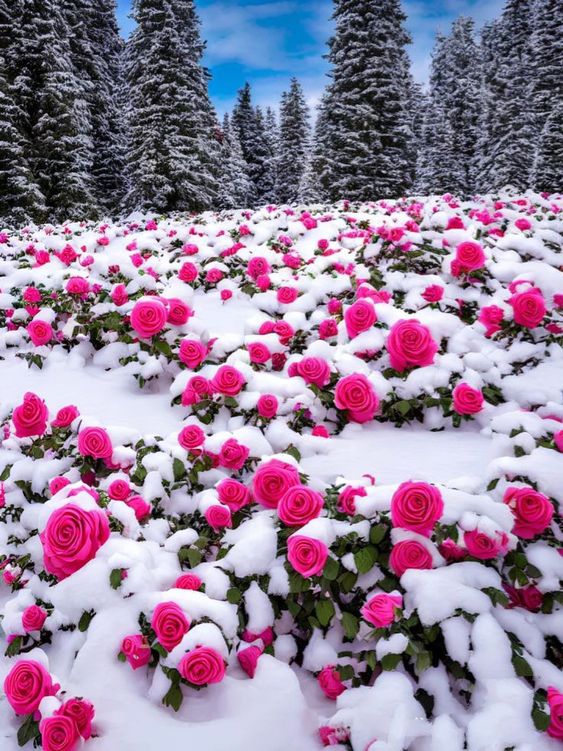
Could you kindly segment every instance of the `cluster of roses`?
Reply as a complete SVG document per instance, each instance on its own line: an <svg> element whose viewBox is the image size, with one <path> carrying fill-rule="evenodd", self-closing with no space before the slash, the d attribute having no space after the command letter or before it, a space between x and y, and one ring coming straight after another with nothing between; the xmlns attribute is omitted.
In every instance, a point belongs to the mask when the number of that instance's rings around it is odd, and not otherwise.
<svg viewBox="0 0 563 751"><path fill-rule="evenodd" d="M73 751L79 746L81 739L88 740L92 735L92 724L95 712L92 704L84 698L67 698L43 662L32 659L20 659L9 672L4 682L3 688L7 701L17 715L25 718L18 734L19 745L23 746L29 741L40 743L44 751Z"/></svg>

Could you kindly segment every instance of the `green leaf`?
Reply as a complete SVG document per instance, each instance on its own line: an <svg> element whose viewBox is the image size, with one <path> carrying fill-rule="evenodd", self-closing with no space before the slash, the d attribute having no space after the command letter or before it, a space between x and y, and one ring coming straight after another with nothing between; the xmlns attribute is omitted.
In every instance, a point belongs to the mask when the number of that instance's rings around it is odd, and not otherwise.
<svg viewBox="0 0 563 751"><path fill-rule="evenodd" d="M4 481L8 479L11 470L13 465L6 465L6 466L0 475L0 481Z"/></svg>
<svg viewBox="0 0 563 751"><path fill-rule="evenodd" d="M88 629L89 625L95 614L94 611L84 611L78 622L78 628L80 632L84 632Z"/></svg>
<svg viewBox="0 0 563 751"><path fill-rule="evenodd" d="M334 581L338 576L340 569L338 561L330 555L327 559L323 572L323 576L330 581Z"/></svg>
<svg viewBox="0 0 563 751"><path fill-rule="evenodd" d="M387 530L386 526L382 524L377 524L379 525L372 526L370 532L370 541L373 545L377 545L382 541L385 536Z"/></svg>
<svg viewBox="0 0 563 751"><path fill-rule="evenodd" d="M309 590L310 586L309 581L296 572L293 571L289 574L290 592L295 593L305 592Z"/></svg>
<svg viewBox="0 0 563 751"><path fill-rule="evenodd" d="M343 612L341 619L342 626L345 634L348 639L354 639L359 631L359 622L358 618L351 613L347 612Z"/></svg>
<svg viewBox="0 0 563 751"><path fill-rule="evenodd" d="M19 654L20 650L22 646L22 636L17 636L19 637L14 638L7 647L5 651L5 656L9 657L13 657Z"/></svg>
<svg viewBox="0 0 563 751"><path fill-rule="evenodd" d="M172 707L176 712L179 710L183 701L183 695L180 686L175 682L170 688L163 698L162 703L166 706Z"/></svg>
<svg viewBox="0 0 563 751"><path fill-rule="evenodd" d="M347 571L339 577L338 582L342 591L347 594L352 591L357 581L357 575L353 572Z"/></svg>
<svg viewBox="0 0 563 751"><path fill-rule="evenodd" d="M324 627L328 626L334 615L335 609L332 600L328 599L324 599L317 602L315 608L315 612L320 624Z"/></svg>
<svg viewBox="0 0 563 751"><path fill-rule="evenodd" d="M240 590L235 587L231 587L227 592L227 601L231 604L238 604L242 598L242 594Z"/></svg>
<svg viewBox="0 0 563 751"><path fill-rule="evenodd" d="M190 548L187 552L187 557L190 564L191 568L195 568L201 561L203 557L201 551L194 548Z"/></svg>
<svg viewBox="0 0 563 751"><path fill-rule="evenodd" d="M18 745L21 747L26 745L30 741L39 737L39 723L33 720L33 715L29 715L19 729L17 735Z"/></svg>
<svg viewBox="0 0 563 751"><path fill-rule="evenodd" d="M344 665L340 666L337 666L337 672L339 673L341 680L349 680L353 679L355 674L354 669L352 665Z"/></svg>
<svg viewBox="0 0 563 751"><path fill-rule="evenodd" d="M186 473L186 469L184 464L179 458L175 458L173 462L173 469L174 481L178 482L180 480L184 477Z"/></svg>
<svg viewBox="0 0 563 751"><path fill-rule="evenodd" d="M295 458L297 462L301 462L301 454L295 446L291 445L290 446L286 448L285 453L289 454Z"/></svg>
<svg viewBox="0 0 563 751"><path fill-rule="evenodd" d="M119 588L121 584L122 580L122 570L118 568L111 571L109 579L111 587L115 590Z"/></svg>
<svg viewBox="0 0 563 751"><path fill-rule="evenodd" d="M405 416L409 413L411 406L409 400L401 400L394 405L396 410L403 416Z"/></svg>
<svg viewBox="0 0 563 751"><path fill-rule="evenodd" d="M538 731L542 732L546 731L550 723L550 716L546 713L542 711L536 706L532 711L532 718L535 726Z"/></svg>
<svg viewBox="0 0 563 751"><path fill-rule="evenodd" d="M432 657L430 653L426 651L422 651L417 657L416 662L416 669L419 674L423 672L427 669L432 666Z"/></svg>
<svg viewBox="0 0 563 751"><path fill-rule="evenodd" d="M514 668L517 675L521 677L533 677L533 671L530 665L525 659L518 655L514 654L512 658L512 663Z"/></svg>
<svg viewBox="0 0 563 751"><path fill-rule="evenodd" d="M359 574L368 573L373 567L377 559L377 551L373 546L369 546L358 551L354 555L354 560Z"/></svg>
<svg viewBox="0 0 563 751"><path fill-rule="evenodd" d="M389 653L384 656L381 661L381 665L383 670L387 671L394 670L402 660L402 654L397 654Z"/></svg>

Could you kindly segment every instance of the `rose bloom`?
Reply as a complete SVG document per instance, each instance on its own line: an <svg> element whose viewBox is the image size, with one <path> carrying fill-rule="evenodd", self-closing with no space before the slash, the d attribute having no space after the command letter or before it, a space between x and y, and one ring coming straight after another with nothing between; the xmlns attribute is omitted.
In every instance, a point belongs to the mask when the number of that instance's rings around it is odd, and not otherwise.
<svg viewBox="0 0 563 751"><path fill-rule="evenodd" d="M48 615L47 611L43 608L37 605L30 605L22 612L22 625L26 633L41 630Z"/></svg>
<svg viewBox="0 0 563 751"><path fill-rule="evenodd" d="M235 367L228 365L223 365L219 367L211 381L212 386L214 390L224 395L233 397L239 394L246 383L244 376Z"/></svg>
<svg viewBox="0 0 563 751"><path fill-rule="evenodd" d="M484 399L481 391L472 387L465 383L459 383L454 389L452 394L453 398L453 407L454 411L461 415L471 415L479 413L483 409Z"/></svg>
<svg viewBox="0 0 563 751"><path fill-rule="evenodd" d="M563 694L554 687L548 687L547 692L547 696L550 712L550 723L547 729L547 732L549 736L563 741Z"/></svg>
<svg viewBox="0 0 563 751"><path fill-rule="evenodd" d="M367 494L366 488L362 487L347 486L340 492L337 507L339 512L353 516L356 514L355 499L357 497L365 497Z"/></svg>
<svg viewBox="0 0 563 751"><path fill-rule="evenodd" d="M148 518L152 509L151 505L140 495L133 495L126 500L125 502L134 512L136 519L140 522Z"/></svg>
<svg viewBox="0 0 563 751"><path fill-rule="evenodd" d="M202 446L205 440L205 435L202 429L196 425L186 425L180 432L178 436L178 442L181 447L188 451L199 448Z"/></svg>
<svg viewBox="0 0 563 751"><path fill-rule="evenodd" d="M390 357L391 367L398 371L402 372L411 367L421 367L433 364L435 356L438 350L438 345L434 340L428 328L415 319L397 321L391 329L386 344Z"/></svg>
<svg viewBox="0 0 563 751"><path fill-rule="evenodd" d="M75 751L79 738L79 733L75 721L70 717L63 715L54 714L41 720L39 726L39 730L41 734L41 744L44 751Z"/></svg>
<svg viewBox="0 0 563 751"><path fill-rule="evenodd" d="M49 483L49 489L51 494L54 495L60 491L63 488L70 484L70 480L68 478L61 476L52 479Z"/></svg>
<svg viewBox="0 0 563 751"><path fill-rule="evenodd" d="M297 485L288 489L280 501L277 509L280 520L288 526L293 527L302 526L313 519L319 516L324 506L324 500L321 494L305 486Z"/></svg>
<svg viewBox="0 0 563 751"><path fill-rule="evenodd" d="M464 533L463 542L469 554L474 557L480 560L489 560L495 558L505 551L506 542L505 536L498 534L493 538L476 529Z"/></svg>
<svg viewBox="0 0 563 751"><path fill-rule="evenodd" d="M109 524L106 514L99 509L86 511L72 502L53 511L48 520L45 529L40 535L43 551L45 570L49 573L53 574L60 580L69 576L93 559L101 546L108 540L110 533Z"/></svg>
<svg viewBox="0 0 563 751"><path fill-rule="evenodd" d="M223 528L232 528L231 510L226 506L219 504L214 504L207 508L204 513L205 518L210 527L216 532L220 532Z"/></svg>
<svg viewBox="0 0 563 751"><path fill-rule="evenodd" d="M421 295L426 302L430 303L434 303L439 301L443 298L444 292L444 288L439 285L430 285L424 289Z"/></svg>
<svg viewBox="0 0 563 751"><path fill-rule="evenodd" d="M297 299L298 295L298 290L292 287L284 286L278 289L277 294L277 301L282 304L291 304Z"/></svg>
<svg viewBox="0 0 563 751"><path fill-rule="evenodd" d="M9 704L17 715L26 715L35 713L44 697L56 695L59 685L53 684L51 676L41 663L33 660L20 659L12 668L6 677L3 686L4 693Z"/></svg>
<svg viewBox="0 0 563 751"><path fill-rule="evenodd" d="M46 432L48 411L44 401L38 396L30 391L24 394L22 404L18 406L13 410L12 419L15 429L15 433L18 438L43 435Z"/></svg>
<svg viewBox="0 0 563 751"><path fill-rule="evenodd" d="M546 496L530 487L510 487L505 491L503 502L508 505L511 510L515 520L512 532L522 539L532 539L543 532L550 525L554 511L553 504Z"/></svg>
<svg viewBox="0 0 563 751"><path fill-rule="evenodd" d="M147 665L152 659L151 649L145 637L140 634L135 634L124 637L121 646L121 651L125 656L130 666L135 670Z"/></svg>
<svg viewBox="0 0 563 751"><path fill-rule="evenodd" d="M202 376L196 376L191 377L182 395L181 402L183 406L188 406L197 403L213 393L213 387L210 381Z"/></svg>
<svg viewBox="0 0 563 751"><path fill-rule="evenodd" d="M372 385L364 374L354 373L339 380L336 386L334 395L335 399L335 406L339 409L347 411L349 419L354 422L362 424L367 422L373 419L379 407L379 400Z"/></svg>
<svg viewBox="0 0 563 751"><path fill-rule="evenodd" d="M277 398L273 395L269 394L262 394L259 398L256 406L259 416L265 419L271 419L276 416L279 405Z"/></svg>
<svg viewBox="0 0 563 751"><path fill-rule="evenodd" d="M306 578L318 575L322 572L326 563L328 556L328 549L325 543L319 540L301 535L295 534L288 538L287 545L287 558L293 569Z"/></svg>
<svg viewBox="0 0 563 751"><path fill-rule="evenodd" d="M342 681L338 672L332 665L328 665L321 670L318 676L318 682L320 687L327 698L334 700L346 690L346 688Z"/></svg>
<svg viewBox="0 0 563 751"><path fill-rule="evenodd" d="M151 627L154 631L158 641L167 652L171 652L180 642L189 629L190 623L181 607L176 602L160 602L155 608L151 620Z"/></svg>
<svg viewBox="0 0 563 751"><path fill-rule="evenodd" d="M501 330L501 326L499 324L504 320L504 311L498 306L493 305L491 306L486 306L481 309L479 313L478 319L486 328L485 336L490 337L496 332Z"/></svg>
<svg viewBox="0 0 563 751"><path fill-rule="evenodd" d="M431 569L433 566L432 556L426 547L420 542L416 540L404 540L395 544L391 551L389 562L390 567L395 574L400 578L408 569Z"/></svg>
<svg viewBox="0 0 563 751"><path fill-rule="evenodd" d="M73 405L67 405L59 410L54 420L50 421L53 427L68 427L80 415L77 407Z"/></svg>
<svg viewBox="0 0 563 751"><path fill-rule="evenodd" d="M117 479L112 481L108 487L107 492L109 497L114 500L124 501L128 498L131 493L131 488L127 480L121 479Z"/></svg>
<svg viewBox="0 0 563 751"><path fill-rule="evenodd" d="M181 342L178 354L179 358L188 368L193 369L197 368L205 359L208 353L207 347L199 340L187 338Z"/></svg>
<svg viewBox="0 0 563 751"><path fill-rule="evenodd" d="M32 287L27 287L22 294L22 298L25 302L30 303L37 303L41 301L41 292L39 289Z"/></svg>
<svg viewBox="0 0 563 751"><path fill-rule="evenodd" d="M326 360L318 357L306 356L300 361L293 364L293 368L294 372L290 372L290 375L297 375L303 378L307 384L314 384L320 388L325 387L329 383L331 375L330 367Z"/></svg>
<svg viewBox="0 0 563 751"><path fill-rule="evenodd" d="M337 335L338 329L337 323L333 318L329 318L322 321L319 325L319 335L320 339L326 339L331 338Z"/></svg>
<svg viewBox="0 0 563 751"><path fill-rule="evenodd" d="M193 263L189 262L184 262L181 267L178 274L178 278L182 281L186 283L190 283L194 282L197 278L199 273L197 267Z"/></svg>
<svg viewBox="0 0 563 751"><path fill-rule="evenodd" d="M216 488L220 502L228 507L232 512L236 512L250 503L251 499L249 490L244 484L231 478L227 478L220 481Z"/></svg>
<svg viewBox="0 0 563 751"><path fill-rule="evenodd" d="M393 526L414 531L425 536L429 536L435 525L442 515L444 510L444 503L439 490L435 486L422 482L412 482L408 481L401 484L393 495L391 502L391 517Z"/></svg>
<svg viewBox="0 0 563 751"><path fill-rule="evenodd" d="M287 490L291 487L301 484L298 470L292 465L276 459L273 459L261 465L255 472L252 483L252 493L255 500L259 503L267 508L276 508L279 502Z"/></svg>
<svg viewBox="0 0 563 751"><path fill-rule="evenodd" d="M92 733L91 725L95 714L94 706L88 700L76 698L71 698L62 704L62 706L53 714L56 716L62 716L67 717L73 720L81 737L86 740L90 738ZM60 751L57 747L56 751Z"/></svg>
<svg viewBox="0 0 563 751"><path fill-rule="evenodd" d="M252 645L238 651L237 655L237 659L241 667L250 678L254 678L259 658L263 654L263 649L256 645Z"/></svg>
<svg viewBox="0 0 563 751"><path fill-rule="evenodd" d="M193 310L181 300L177 298L168 298L164 302L168 309L167 320L171 325L180 326L184 325L193 314Z"/></svg>
<svg viewBox="0 0 563 751"><path fill-rule="evenodd" d="M187 573L179 576L175 581L174 588L193 591L197 591L201 589L202 585L202 581L196 574L192 573Z"/></svg>
<svg viewBox="0 0 563 751"><path fill-rule="evenodd" d="M250 453L249 448L240 443L234 438L229 438L221 447L219 457L219 462L220 466L230 469L239 470L243 467Z"/></svg>
<svg viewBox="0 0 563 751"><path fill-rule="evenodd" d="M256 256L249 261L247 268L247 273L253 280L257 280L261 275L268 274L271 269L270 265L264 257Z"/></svg>
<svg viewBox="0 0 563 751"><path fill-rule="evenodd" d="M513 295L509 300L509 304L513 307L513 316L515 323L524 327L532 329L539 325L545 316L546 312L546 303L539 289L533 288Z"/></svg>
<svg viewBox="0 0 563 751"><path fill-rule="evenodd" d="M382 628L388 626L395 620L397 613L402 607L403 602L401 594L396 594L378 593L367 601L360 611L363 619L377 628Z"/></svg>
<svg viewBox="0 0 563 751"><path fill-rule="evenodd" d="M189 652L183 657L178 665L178 670L183 679L193 685L200 686L221 682L225 674L225 663L223 657L214 649L210 647L199 646Z"/></svg>
<svg viewBox="0 0 563 751"><path fill-rule="evenodd" d="M113 451L111 440L106 430L98 427L86 427L81 430L78 436L78 450L84 456L89 456L98 459L107 459L111 458Z"/></svg>
<svg viewBox="0 0 563 751"><path fill-rule="evenodd" d="M344 314L344 320L349 338L353 339L361 333L370 329L377 320L375 309L372 303L364 299L360 299L347 308Z"/></svg>
<svg viewBox="0 0 563 751"><path fill-rule="evenodd" d="M165 304L160 300L153 298L145 298L136 302L130 316L131 325L139 337L148 339L161 332L164 328L166 324L168 316L168 311Z"/></svg>
<svg viewBox="0 0 563 751"><path fill-rule="evenodd" d="M119 307L125 304L129 301L129 296L127 292L126 288L124 284L117 284L113 289L110 295L113 303L118 307Z"/></svg>
<svg viewBox="0 0 563 751"><path fill-rule="evenodd" d="M87 280L82 277L71 277L67 282L65 289L69 294L83 297L88 294L90 288Z"/></svg>
<svg viewBox="0 0 563 751"><path fill-rule="evenodd" d="M277 334L279 338L280 343L284 344L288 344L295 332L294 328L285 320L280 320L275 322L273 328L273 332Z"/></svg>
<svg viewBox="0 0 563 751"><path fill-rule="evenodd" d="M270 360L271 356L270 351L266 345L260 342L254 342L249 344L247 348L248 350L250 361L257 364L264 364Z"/></svg>
<svg viewBox="0 0 563 751"><path fill-rule="evenodd" d="M41 346L47 344L52 340L54 332L50 324L45 321L39 320L32 320L27 327L27 332L34 346Z"/></svg>
<svg viewBox="0 0 563 751"><path fill-rule="evenodd" d="M485 255L480 244L473 241L465 241L457 245L455 259L452 265L452 272L457 276L463 273L477 270L483 267L485 263Z"/></svg>
<svg viewBox="0 0 563 751"><path fill-rule="evenodd" d="M553 440L556 447L558 451L563 453L563 430L559 431L553 435Z"/></svg>

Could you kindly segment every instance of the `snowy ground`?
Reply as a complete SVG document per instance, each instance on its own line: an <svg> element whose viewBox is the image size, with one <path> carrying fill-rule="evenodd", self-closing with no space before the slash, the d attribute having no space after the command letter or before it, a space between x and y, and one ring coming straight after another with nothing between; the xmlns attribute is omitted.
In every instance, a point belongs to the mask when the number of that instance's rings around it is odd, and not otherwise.
<svg viewBox="0 0 563 751"><path fill-rule="evenodd" d="M563 690L563 680L553 661L552 640L563 636L555 593L562 575L559 515L563 466L563 355L560 344L563 279L560 263L563 199L530 196L461 204L449 199L317 209L301 216L280 211L133 222L123 225L42 228L2 235L0 257L0 470L5 498L0 505L0 611L5 638L22 637L20 653L0 659L1 680L21 658L40 660L69 696L85 697L95 706L94 737L82 742L90 751L149 751L184 747L212 751L314 751L322 747L319 726L339 729L330 744L355 751L551 751L559 746L531 716L535 706L547 718L546 689ZM317 601L327 582L312 574L305 594L290 592L285 531L275 512L254 505L232 516L232 529L209 530L204 511L218 505L216 483L230 476L250 486L258 463L274 455L299 468L304 482L324 496L327 509L297 532L326 544L342 575L356 572L357 557L376 525L389 525L378 564L363 572L326 627L291 618L283 603L297 597L304 613L309 593ZM105 506L117 525L97 553L68 577L45 577L44 551L36 531L71 500L90 514ZM140 630L139 613L149 616L158 602L178 602L192 627L170 654L154 654L151 667L133 671L117 658L124 637ZM444 510L431 535L389 527L390 500L399 484L413 480L439 486ZM178 712L161 704L170 684L165 672L200 643L216 649L229 665L224 679L199 691L182 683L184 701ZM374 636L365 623L348 639L339 620L343 606L358 609L389 575L404 602L402 619ZM437 355L422 367L388 369L389 332L398 320L422 321L437 342ZM216 457L229 437L250 450L243 467L206 466L195 479L175 478L176 462L189 473L198 456L178 445L178 431L185 425L198 425L205 431L205 452ZM553 521L528 540L517 536L503 493L514 484L541 492L554 510ZM132 306L152 294L186 303L194 315L149 337L130 336ZM79 414L67 428L19 437L13 411L30 391L46 402L51 420L63 406L74 405ZM211 378L224 363L237 367L246 380L242 390L198 412L185 398L194 374ZM378 412L364 423L334 402L335 383L352 374L365 374L378 402ZM432 554L431 568L394 576L387 563L388 547L415 537ZM527 557L517 589L533 587L546 604L541 612L512 601L493 602L483 590L503 592L518 552ZM459 537L476 530L501 544L492 560L461 550L459 561L447 557L443 544L456 528ZM193 567L176 553L206 535L211 541L193 570L205 584L205 593L174 588L175 578ZM515 294L532 289L541 295L547 310L538 325L519 327L513 316ZM86 426L104 427L113 447L106 461L80 456L76 437ZM237 651L261 640L244 637L244 629L258 635L273 625L275 643L261 655L252 680L237 662ZM111 480L126 478L150 506L150 518L136 518L132 507L106 496ZM465 241L481 245L486 259L473 280L452 270L455 249ZM408 640L432 651L421 633L437 623L446 646L425 669L406 655ZM307 355L327 362L332 379L317 390L289 368ZM486 394L483 408L461 419L451 405L453 388L461 382ZM347 309L363 298L377 314L368 330L351 333L333 299ZM19 719L3 696L0 700L0 751L16 751ZM323 694L317 677L324 667L354 665L336 702ZM329 508L328 497L346 485L365 489L351 515ZM177 358L184 337L204 344L205 360L191 370ZM25 632L21 613L36 602L49 611L42 631ZM478 313L491 304L503 310L502 335L491 336ZM269 287L262 289L247 268L252 257L267 258ZM260 341L284 361L251 364L250 344ZM277 415L261 423L256 412L259 395L276 395ZM31 343L31 321L49 322L54 334L46 343ZM319 323L332 315L339 331L327 340L319 337ZM88 292L74 298L67 281L77 276L89 281ZM421 295L430 284L443 288L443 299L430 305ZM405 656L392 670L381 672L380 662L387 653ZM184 262L195 264L198 279L187 282L178 277ZM289 338L261 326L282 321L291 327ZM127 300L118 305L110 296L118 284L125 284ZM242 590L244 608L227 600L233 586ZM298 299L284 304L279 289L298 289ZM434 699L432 711L422 710L420 688ZM365 668L365 649L373 649L378 668ZM84 612L96 612L85 631L76 628ZM50 716L58 703L47 697L39 711ZM515 670L515 656L526 660L531 676ZM116 587L108 583L114 570L128 574ZM450 671L452 659L468 672L456 679ZM59 490L48 483L61 475L71 483ZM393 243L380 226L402 229ZM28 288L41 289L40 301L24 297ZM424 262L409 261L409 253L420 247ZM350 548L339 550L339 541L352 532ZM395 394L404 406L403 416L392 409ZM160 436L155 452L136 458ZM466 319L458 315L460 299L470 311ZM90 497L83 482L93 484L99 498ZM38 250L49 253L48 263L38 263ZM4 512L23 508L21 521ZM28 364L20 354L40 357ZM322 425L328 437L313 432Z"/></svg>

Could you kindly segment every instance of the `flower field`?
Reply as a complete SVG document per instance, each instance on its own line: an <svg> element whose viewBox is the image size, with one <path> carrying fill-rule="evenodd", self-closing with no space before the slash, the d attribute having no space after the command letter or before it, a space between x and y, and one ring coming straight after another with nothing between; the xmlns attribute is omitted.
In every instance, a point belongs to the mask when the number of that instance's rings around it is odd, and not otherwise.
<svg viewBox="0 0 563 751"><path fill-rule="evenodd" d="M48 225L0 233L0 605L1 751L42 744L45 751L148 751L186 747L204 751L313 751L325 746L356 751L555 751L563 738L562 616L563 538L559 513L563 495L563 197L531 193L487 196L467 203L450 196L331 206L160 217L133 215L121 223Z"/></svg>

